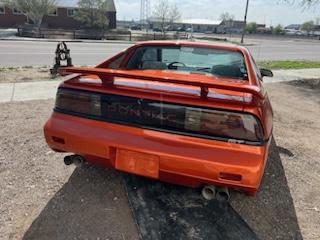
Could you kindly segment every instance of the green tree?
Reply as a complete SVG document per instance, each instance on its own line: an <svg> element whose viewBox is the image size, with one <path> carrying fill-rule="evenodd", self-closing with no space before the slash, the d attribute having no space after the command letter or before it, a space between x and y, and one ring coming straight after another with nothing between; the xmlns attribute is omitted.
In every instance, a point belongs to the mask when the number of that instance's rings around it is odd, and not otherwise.
<svg viewBox="0 0 320 240"><path fill-rule="evenodd" d="M13 7L24 13L36 26L39 30L40 29L42 22L44 16L47 15L56 9L56 0L5 0L4 3L10 5L8 6Z"/></svg>
<svg viewBox="0 0 320 240"><path fill-rule="evenodd" d="M277 25L277 26L273 28L273 34L283 34L284 30L282 25L278 24L280 25Z"/></svg>
<svg viewBox="0 0 320 240"><path fill-rule="evenodd" d="M78 3L78 8L76 12L75 13L75 19L76 19L81 22L88 28L95 30L102 30L103 32L108 29L109 25L109 20L107 14L108 9L109 11L109 4L110 4L108 0L79 0Z"/></svg>
<svg viewBox="0 0 320 240"><path fill-rule="evenodd" d="M314 22L312 21L307 21L309 22L304 22L302 25L301 30L306 31L308 35L309 34L314 30Z"/></svg>
<svg viewBox="0 0 320 240"><path fill-rule="evenodd" d="M245 31L250 34L253 34L257 32L258 25L256 24L258 23L252 22L250 23L248 23L245 28Z"/></svg>

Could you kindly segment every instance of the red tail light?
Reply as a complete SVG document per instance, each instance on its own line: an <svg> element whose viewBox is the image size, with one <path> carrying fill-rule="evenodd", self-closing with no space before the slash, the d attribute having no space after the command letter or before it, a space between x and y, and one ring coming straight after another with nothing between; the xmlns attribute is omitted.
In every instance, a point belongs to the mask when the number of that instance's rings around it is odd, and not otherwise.
<svg viewBox="0 0 320 240"><path fill-rule="evenodd" d="M55 110L63 113L115 123L125 125L161 131L165 131L179 134L225 141L235 143L258 144L264 143L264 137L262 128L260 122L255 116L245 113L220 110L178 104L153 100L122 96L118 95L102 94L61 88L58 91Z"/></svg>
<svg viewBox="0 0 320 240"><path fill-rule="evenodd" d="M86 114L94 116L101 116L101 99L100 95L95 94L91 93L82 92L67 90L63 90L59 89L57 94L56 103L55 107L62 110L67 111L68 111L79 114Z"/></svg>
<svg viewBox="0 0 320 240"><path fill-rule="evenodd" d="M207 110L192 108L187 108L186 115L185 124L185 128L193 131L202 133L208 135L227 137L231 138L230 141L241 142L241 140L252 141L261 141L263 138L263 134L261 128L258 123L256 119L253 115L237 113L214 110Z"/></svg>

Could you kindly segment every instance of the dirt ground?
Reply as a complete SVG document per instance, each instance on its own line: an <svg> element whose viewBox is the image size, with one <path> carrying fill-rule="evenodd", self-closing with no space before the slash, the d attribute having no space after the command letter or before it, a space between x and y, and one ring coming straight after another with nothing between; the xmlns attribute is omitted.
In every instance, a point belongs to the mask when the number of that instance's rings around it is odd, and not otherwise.
<svg viewBox="0 0 320 240"><path fill-rule="evenodd" d="M232 198L231 204L238 212L257 233L263 239L305 239L316 240L320 239L320 148L320 80L314 81L303 81L287 83L278 83L266 84L267 89L274 109L274 139L261 188L256 198L244 198L239 194L234 194Z"/></svg>
<svg viewBox="0 0 320 240"><path fill-rule="evenodd" d="M98 167L87 166L83 168L65 167L63 163L63 155L52 152L46 145L44 141L42 127L44 123L49 116L53 107L53 100L47 101L35 101L0 104L0 187L1 191L0 198L0 239L106 239L113 239L118 240L138 238L136 228L131 216L131 211L128 205L121 176L116 172ZM43 229L43 221L47 227Z"/></svg>
<svg viewBox="0 0 320 240"><path fill-rule="evenodd" d="M43 137L42 126L49 116L53 106L53 100L45 101L14 102L0 104L0 239L138 239L138 234L127 199L121 174L111 170L89 165L82 168L65 167L62 160L64 155L52 152L46 145ZM320 126L320 88L306 83L278 83L266 85L274 107L275 115L274 139L262 186L256 198L250 198L232 191L232 206L254 230L261 239L300 239L313 240L320 239Z"/></svg>
<svg viewBox="0 0 320 240"><path fill-rule="evenodd" d="M10 83L25 82L29 82L51 80L57 80L60 78L53 78L50 74L50 67L46 66L38 67L26 66L24 67L16 67L0 68L0 83Z"/></svg>

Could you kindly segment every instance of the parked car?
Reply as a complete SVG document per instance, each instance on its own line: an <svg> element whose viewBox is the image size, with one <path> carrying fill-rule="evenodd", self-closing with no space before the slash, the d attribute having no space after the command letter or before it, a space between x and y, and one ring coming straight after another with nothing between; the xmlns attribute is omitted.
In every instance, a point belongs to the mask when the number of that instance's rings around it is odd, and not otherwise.
<svg viewBox="0 0 320 240"><path fill-rule="evenodd" d="M229 196L226 186L240 190L254 197L259 188L264 171L272 138L273 120L273 113L267 93L262 82L264 76L272 77L272 71L258 68L248 50L242 46L188 42L152 41L137 44L93 68L68 67L59 69L61 74L73 74L59 86L53 113L45 125L44 130L46 141L53 150L73 154L64 158L65 164L88 162L107 166L118 170L176 184L180 184L192 187L203 187L203 196L208 199L218 196L228 200Z"/></svg>
<svg viewBox="0 0 320 240"><path fill-rule="evenodd" d="M216 32L218 34L226 34L227 32L225 28L218 28Z"/></svg>
<svg viewBox="0 0 320 240"><path fill-rule="evenodd" d="M181 32L185 32L186 30L186 28L184 27L177 27L176 31Z"/></svg>
<svg viewBox="0 0 320 240"><path fill-rule="evenodd" d="M142 27L139 25L133 25L129 28L132 30L142 30Z"/></svg>
<svg viewBox="0 0 320 240"><path fill-rule="evenodd" d="M162 32L162 29L158 27L154 27L153 30L155 32Z"/></svg>
<svg viewBox="0 0 320 240"><path fill-rule="evenodd" d="M307 34L299 30L287 29L284 30L284 31L286 35L291 35L291 36L293 35L298 36L307 35Z"/></svg>

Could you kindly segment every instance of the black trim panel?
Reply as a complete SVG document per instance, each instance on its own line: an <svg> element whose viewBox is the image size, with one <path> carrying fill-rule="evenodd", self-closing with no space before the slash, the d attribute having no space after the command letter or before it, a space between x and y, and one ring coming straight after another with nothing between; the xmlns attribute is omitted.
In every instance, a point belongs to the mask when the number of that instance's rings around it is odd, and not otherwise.
<svg viewBox="0 0 320 240"><path fill-rule="evenodd" d="M203 134L199 134L192 132L186 132L180 131L176 129L165 129L158 127L148 126L141 124L126 121L126 122L122 121L119 119L106 119L103 111L102 113L103 115L99 117L81 113L66 110L55 107L53 111L60 113L79 117L94 120L129 126L145 129L163 132L181 135L207 139L227 142L243 144L257 146L261 146L266 144L270 139L266 139L261 141L250 141L243 139L232 139L228 137L218 136L212 136ZM69 88L62 87L57 90L64 90L76 92L85 92L101 96L102 100L106 101L106 97L110 96L111 97L128 97L126 96L110 94L104 94L96 92ZM161 102L164 104L173 104L177 106L196 108L205 110L226 111L226 110L210 108L206 108L184 104L173 103L169 102ZM247 114L253 116L256 120L261 130L264 131L259 120L255 115L248 113L241 112L237 111L228 111L227 112L232 112L242 114ZM147 98L142 100L148 100ZM135 98L138 100L140 98Z"/></svg>

